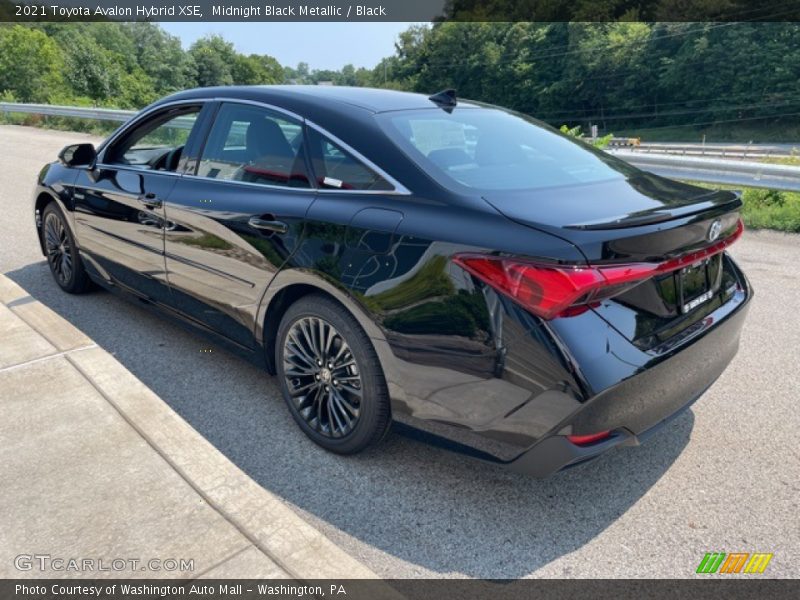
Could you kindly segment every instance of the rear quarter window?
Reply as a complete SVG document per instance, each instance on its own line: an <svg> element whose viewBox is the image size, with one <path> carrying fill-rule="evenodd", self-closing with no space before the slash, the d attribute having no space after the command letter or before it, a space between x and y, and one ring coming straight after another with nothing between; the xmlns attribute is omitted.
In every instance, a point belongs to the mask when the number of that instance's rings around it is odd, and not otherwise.
<svg viewBox="0 0 800 600"><path fill-rule="evenodd" d="M315 129L308 127L308 135L311 159L319 187L323 189L358 190L379 191L391 191L395 189L393 185L338 144Z"/></svg>

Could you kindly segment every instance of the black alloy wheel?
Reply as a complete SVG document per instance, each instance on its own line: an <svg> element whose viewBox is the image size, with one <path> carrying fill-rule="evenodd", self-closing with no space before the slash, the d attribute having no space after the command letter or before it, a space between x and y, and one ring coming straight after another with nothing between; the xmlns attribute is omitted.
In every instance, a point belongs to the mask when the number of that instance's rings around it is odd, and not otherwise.
<svg viewBox="0 0 800 600"><path fill-rule="evenodd" d="M284 343L284 373L290 393L297 409L307 424L326 437L337 438L347 435L358 422L363 391L357 364L348 345L339 332L329 323L319 317L305 317L294 322Z"/></svg>
<svg viewBox="0 0 800 600"><path fill-rule="evenodd" d="M82 293L90 287L90 281L81 261L71 233L64 220L64 216L55 204L51 203L45 208L43 216L43 229L42 233L47 260L53 277L61 288L70 293Z"/></svg>
<svg viewBox="0 0 800 600"><path fill-rule="evenodd" d="M314 441L329 450L344 454L357 452L379 441L387 430L389 422L389 405L387 388L375 352L367 336L352 316L335 302L324 296L313 295L302 298L288 309L280 325L276 353L277 364L283 393L292 414L305 433Z"/></svg>
<svg viewBox="0 0 800 600"><path fill-rule="evenodd" d="M44 232L47 257L53 274L59 284L63 286L68 284L72 277L73 272L71 250L71 245L67 235L66 227L63 222L55 212L49 212L44 223Z"/></svg>

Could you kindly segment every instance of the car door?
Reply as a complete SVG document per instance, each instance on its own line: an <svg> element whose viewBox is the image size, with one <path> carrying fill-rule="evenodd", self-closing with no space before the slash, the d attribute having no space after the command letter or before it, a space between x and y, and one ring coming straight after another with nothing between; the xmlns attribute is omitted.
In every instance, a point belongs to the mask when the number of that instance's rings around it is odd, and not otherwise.
<svg viewBox="0 0 800 600"><path fill-rule="evenodd" d="M164 257L165 202L179 177L177 170L185 146L190 138L203 105L195 104L168 107L141 118L115 135L101 152L93 169L79 171L73 191L77 236L88 266L105 279L156 303L166 304L170 300Z"/></svg>
<svg viewBox="0 0 800 600"><path fill-rule="evenodd" d="M204 142L165 204L168 223L165 230L166 266L176 308L186 315L243 346L252 347L259 303L270 281L296 247L303 232L305 215L316 194L308 175L302 119L280 110L253 103L231 101L220 103Z"/></svg>

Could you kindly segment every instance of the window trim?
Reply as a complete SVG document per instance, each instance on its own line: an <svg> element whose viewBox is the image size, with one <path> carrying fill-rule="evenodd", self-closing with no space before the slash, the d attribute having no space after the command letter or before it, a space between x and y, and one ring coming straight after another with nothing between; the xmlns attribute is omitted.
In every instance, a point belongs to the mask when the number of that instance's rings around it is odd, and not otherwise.
<svg viewBox="0 0 800 600"><path fill-rule="evenodd" d="M283 114L299 122L303 127L310 127L340 146L387 181L395 189L391 190L347 190L320 188L315 179L313 188L294 188L286 186L218 179L201 176L188 172L166 171L157 171L160 173L178 177L190 177L197 179L218 182L226 182L236 185L256 186L261 188L306 193L363 195L411 195L411 191L361 153L339 138L322 127L300 115L284 108L260 101L222 96L178 100L151 107L133 117L103 142L99 152L101 160L105 159L108 148L114 144L118 138L140 124L155 112L182 105L201 105L201 111L208 103L234 103L254 105ZM133 168L125 165L109 165L98 160L97 168L132 170L138 172L156 172L149 170ZM219 110L215 110L209 127L204 131L199 150L201 155ZM307 168L316 175L310 162L307 150L304 151ZM195 174L199 163L199 158L195 163ZM200 124L198 119L195 128Z"/></svg>

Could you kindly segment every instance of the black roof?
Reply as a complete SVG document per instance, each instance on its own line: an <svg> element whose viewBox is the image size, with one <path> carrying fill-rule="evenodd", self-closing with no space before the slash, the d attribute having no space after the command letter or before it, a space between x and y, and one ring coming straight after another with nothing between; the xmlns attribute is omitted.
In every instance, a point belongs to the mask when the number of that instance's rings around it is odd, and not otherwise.
<svg viewBox="0 0 800 600"><path fill-rule="evenodd" d="M162 101L171 101L187 99L223 97L261 101L291 110L295 105L299 108L317 105L321 107L335 103L356 107L372 113L400 110L428 108L435 108L436 104L431 101L427 95L393 90L358 87L315 85L266 85L264 86L235 86L198 88L177 93L170 96ZM465 101L459 101L459 106L478 106Z"/></svg>

